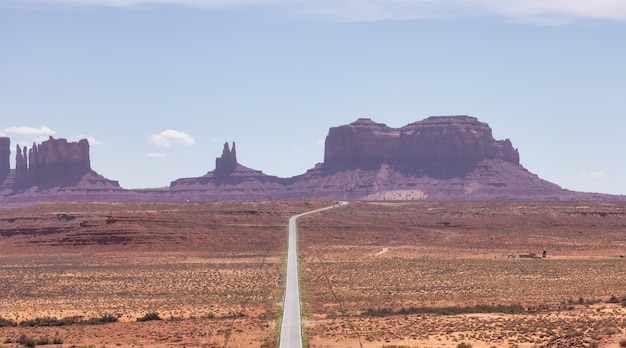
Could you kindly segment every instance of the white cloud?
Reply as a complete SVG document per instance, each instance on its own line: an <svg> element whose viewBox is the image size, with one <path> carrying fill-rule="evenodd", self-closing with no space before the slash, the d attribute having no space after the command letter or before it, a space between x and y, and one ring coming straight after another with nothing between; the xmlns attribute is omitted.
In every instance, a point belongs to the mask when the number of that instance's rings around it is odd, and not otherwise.
<svg viewBox="0 0 626 348"><path fill-rule="evenodd" d="M87 139L90 145L100 145L105 143L101 141L92 136L88 136L86 137L83 135L75 135L77 136L72 136L67 139L69 141L75 142L83 139Z"/></svg>
<svg viewBox="0 0 626 348"><path fill-rule="evenodd" d="M150 153L146 154L147 157L156 158L163 158L167 157L167 155L163 153Z"/></svg>
<svg viewBox="0 0 626 348"><path fill-rule="evenodd" d="M178 145L190 145L195 144L195 139L189 135L185 133L174 130L169 129L163 131L158 134L151 135L150 139L153 144L159 147L169 147L175 144Z"/></svg>
<svg viewBox="0 0 626 348"><path fill-rule="evenodd" d="M90 145L100 145L105 143L101 141L92 136L88 136L87 139Z"/></svg>
<svg viewBox="0 0 626 348"><path fill-rule="evenodd" d="M607 177L604 171L590 171L592 172L582 174L581 173L580 178L585 179L603 179Z"/></svg>
<svg viewBox="0 0 626 348"><path fill-rule="evenodd" d="M279 11L340 21L366 21L472 17L499 16L515 20L552 24L565 23L572 20L584 18L620 20L626 20L626 0L516 0L512 1L496 0L353 0L176 0L15 0L24 2L50 4L74 4L90 6L102 6L131 7L164 4L205 8L226 8L233 9L254 6L266 6Z"/></svg>
<svg viewBox="0 0 626 348"><path fill-rule="evenodd" d="M48 127L44 126L36 127L31 127L24 126L20 127L9 127L2 130L7 133L11 133L29 135L53 135L57 133Z"/></svg>

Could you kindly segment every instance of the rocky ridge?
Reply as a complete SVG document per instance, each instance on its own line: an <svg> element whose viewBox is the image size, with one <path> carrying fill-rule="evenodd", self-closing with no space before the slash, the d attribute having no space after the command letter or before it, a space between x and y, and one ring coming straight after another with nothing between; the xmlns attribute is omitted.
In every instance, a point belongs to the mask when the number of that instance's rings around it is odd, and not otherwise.
<svg viewBox="0 0 626 348"><path fill-rule="evenodd" d="M64 139L50 139L38 146L34 145L30 150L17 148L15 175L9 174L0 183L0 206L46 200L139 201L253 201L282 199L287 200L571 200L579 199L596 200L625 200L626 197L569 191L542 179L526 170L520 163L519 153L508 139L494 140L490 126L471 116L436 116L395 129L368 119L360 119L350 124L331 128L325 142L324 162L318 164L303 174L289 178L271 176L238 163L235 143L225 143L221 156L215 160L215 169L199 177L183 178L172 181L169 187L156 189L123 190L116 181L108 180L91 169L89 159L89 143L85 140L70 144ZM11 145L7 140L0 139L0 176L5 173L7 156L3 150Z"/></svg>

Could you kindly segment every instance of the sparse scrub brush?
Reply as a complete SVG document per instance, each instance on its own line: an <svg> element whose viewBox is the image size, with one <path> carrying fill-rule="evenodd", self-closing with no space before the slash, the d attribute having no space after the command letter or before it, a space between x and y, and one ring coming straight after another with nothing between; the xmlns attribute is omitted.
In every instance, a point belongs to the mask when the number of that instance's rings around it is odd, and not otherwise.
<svg viewBox="0 0 626 348"><path fill-rule="evenodd" d="M472 345L467 343L462 342L457 345L457 348L472 348Z"/></svg>
<svg viewBox="0 0 626 348"><path fill-rule="evenodd" d="M0 317L0 327L13 327L17 326L17 323L11 320Z"/></svg>
<svg viewBox="0 0 626 348"><path fill-rule="evenodd" d="M26 347L35 347L36 343L35 339L34 339L31 337L27 336L24 334L22 334L19 338L17 342L18 343Z"/></svg>
<svg viewBox="0 0 626 348"><path fill-rule="evenodd" d="M146 313L143 317L137 319L138 322L161 320L162 320L157 312Z"/></svg>

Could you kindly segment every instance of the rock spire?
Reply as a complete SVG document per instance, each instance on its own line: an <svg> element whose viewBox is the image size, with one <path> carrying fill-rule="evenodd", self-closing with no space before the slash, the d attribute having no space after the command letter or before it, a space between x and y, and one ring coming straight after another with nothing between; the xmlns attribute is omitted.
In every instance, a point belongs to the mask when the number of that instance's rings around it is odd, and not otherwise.
<svg viewBox="0 0 626 348"><path fill-rule="evenodd" d="M10 172L10 138L6 137L0 137L0 183L2 183L8 176Z"/></svg>

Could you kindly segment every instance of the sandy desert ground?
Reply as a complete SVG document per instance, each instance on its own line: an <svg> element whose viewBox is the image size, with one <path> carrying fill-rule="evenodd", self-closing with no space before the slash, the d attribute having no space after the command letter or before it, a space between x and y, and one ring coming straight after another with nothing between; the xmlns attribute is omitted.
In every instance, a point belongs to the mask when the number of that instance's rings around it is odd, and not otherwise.
<svg viewBox="0 0 626 348"><path fill-rule="evenodd" d="M606 302L626 295L626 260L621 258L626 252L626 223L623 204L592 202L556 203L508 202L424 203L353 203L343 209L323 212L318 216L304 217L300 224L308 340L310 347L455 347L462 342L476 347L618 347L625 337L626 309L619 304ZM520 259L519 254L535 253L539 258ZM548 257L541 258L544 249Z"/></svg>
<svg viewBox="0 0 626 348"><path fill-rule="evenodd" d="M0 318L16 323L42 318L76 318L83 321L113 315L118 322L95 325L80 324L59 326L0 327L0 347L13 347L22 335L35 339L46 338L51 342L58 338L62 346L151 347L270 347L276 344L277 326L280 310L288 218L295 214L331 204L327 202L276 202L268 203L173 204L165 203L76 203L48 204L0 212ZM155 312L162 320L137 322L138 318Z"/></svg>
<svg viewBox="0 0 626 348"><path fill-rule="evenodd" d="M306 335L308 347L455 347L461 342L479 347L619 347L622 340L626 346L626 308L619 303L626 292L626 249L626 204L605 202L413 202L409 203L355 202L347 206L302 218L299 224ZM64 347L172 347L276 347L282 292L288 216L329 205L334 202L252 202L248 203L57 203L0 211L0 317L8 324L0 328L0 347L17 347L24 337ZM518 255L545 251L547 258L520 259ZM41 326L51 316L59 320L46 323L75 322L71 325ZM136 321L142 317L156 312L161 320ZM93 324L100 319L114 317L117 322Z"/></svg>

